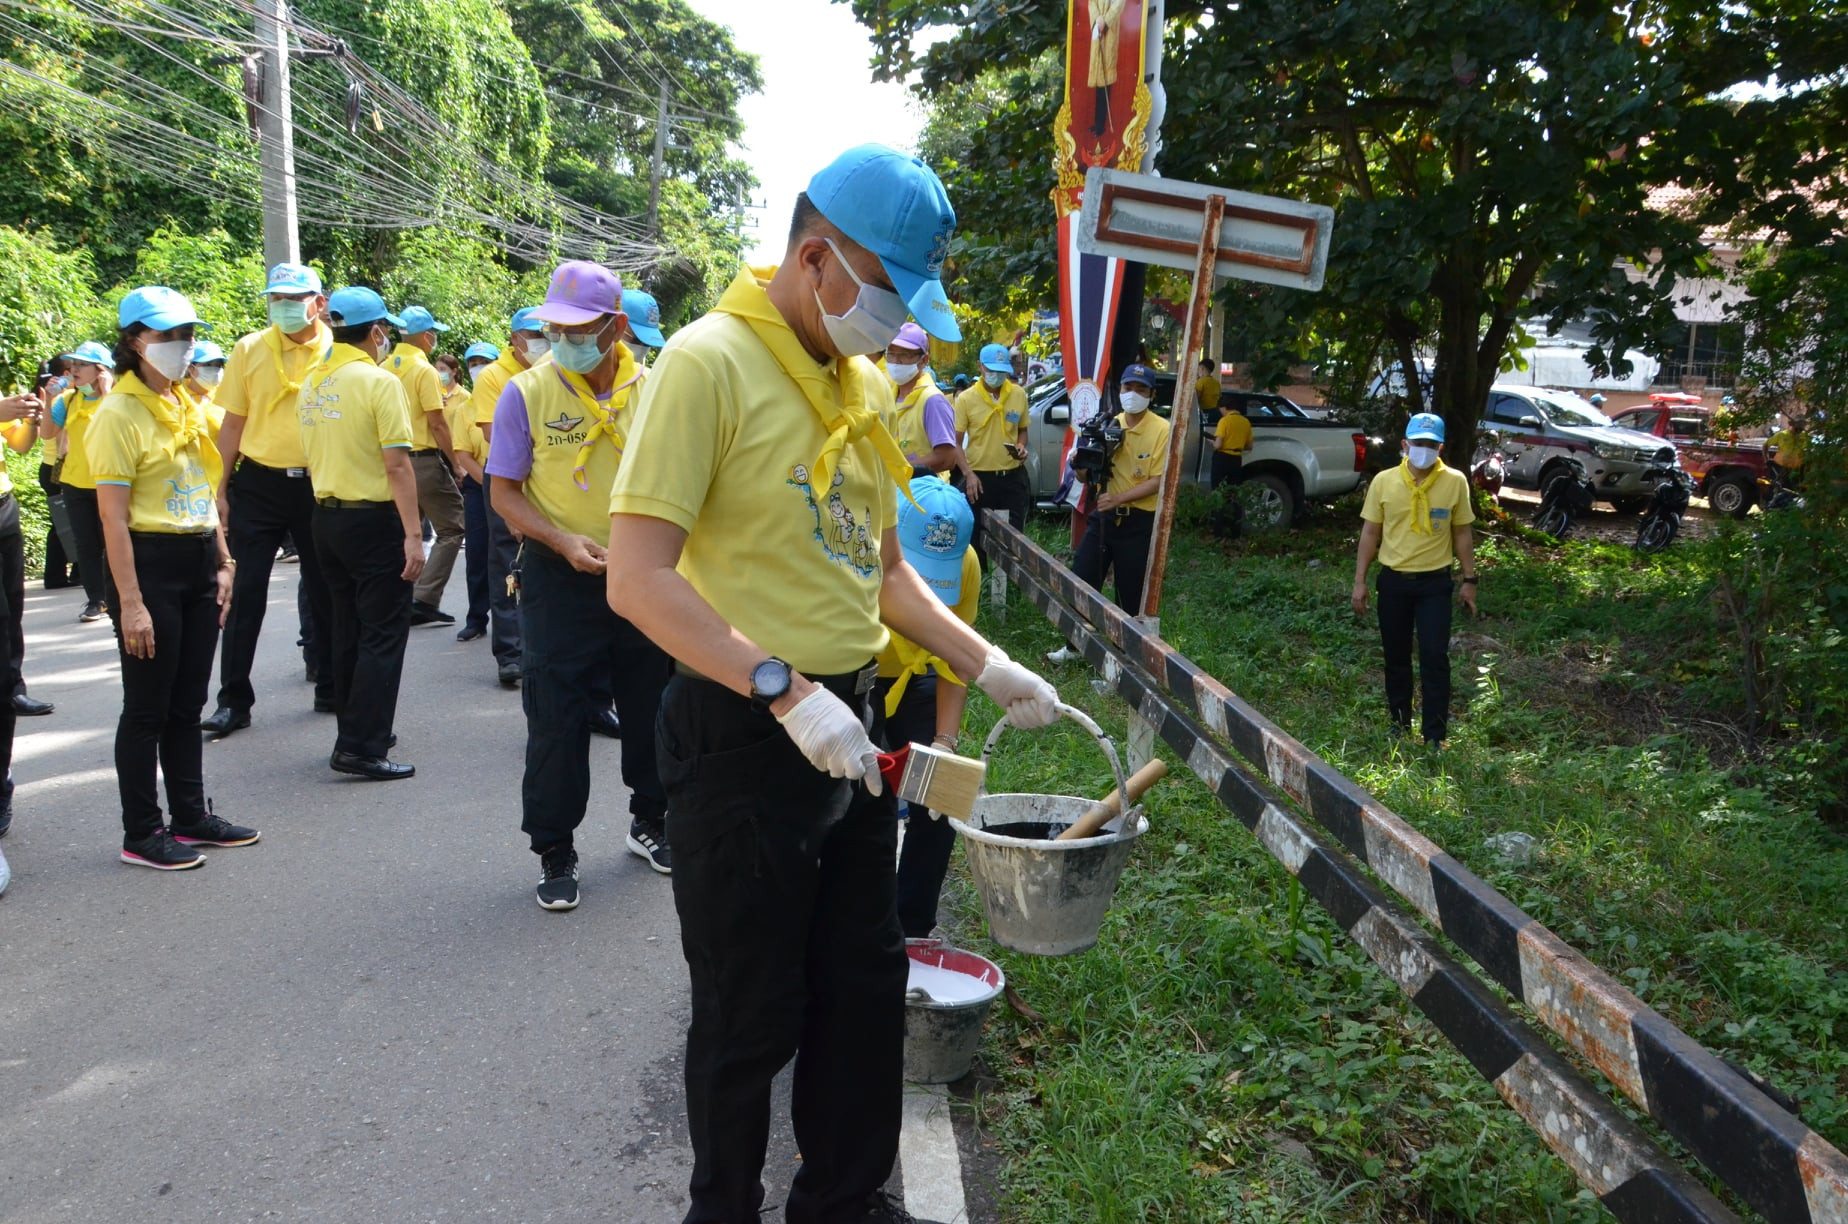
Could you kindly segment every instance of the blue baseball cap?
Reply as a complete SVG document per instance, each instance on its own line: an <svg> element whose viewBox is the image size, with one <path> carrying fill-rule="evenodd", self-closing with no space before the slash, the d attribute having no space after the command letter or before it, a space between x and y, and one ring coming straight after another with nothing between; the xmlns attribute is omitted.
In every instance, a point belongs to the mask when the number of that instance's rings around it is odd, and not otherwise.
<svg viewBox="0 0 1848 1224"><path fill-rule="evenodd" d="M313 269L302 264L284 262L276 265L270 270L264 294L320 294L324 292L321 276Z"/></svg>
<svg viewBox="0 0 1848 1224"><path fill-rule="evenodd" d="M961 600L964 558L974 531L974 512L963 494L950 483L934 475L914 477L909 484L911 500L900 502L897 531L904 557L920 575L935 595L947 605L954 606Z"/></svg>
<svg viewBox="0 0 1848 1224"><path fill-rule="evenodd" d="M1407 440L1428 440L1443 443L1445 439L1445 422L1441 416L1431 413L1418 413L1409 418L1405 436Z"/></svg>
<svg viewBox="0 0 1848 1224"><path fill-rule="evenodd" d="M983 368L990 371L1010 374L1014 371L1010 351L1006 345L996 343L984 346L980 351L979 362Z"/></svg>
<svg viewBox="0 0 1848 1224"><path fill-rule="evenodd" d="M878 257L897 292L926 331L944 342L960 342L962 333L941 284L941 269L956 228L956 216L937 173L921 160L880 144L870 143L848 150L812 178L806 192L813 206L842 233Z"/></svg>
<svg viewBox="0 0 1848 1224"><path fill-rule="evenodd" d="M71 351L59 355L67 360L108 367L113 366L113 356L108 348L99 342L87 340Z"/></svg>
<svg viewBox="0 0 1848 1224"><path fill-rule="evenodd" d="M185 326L209 326L202 323L189 300L177 291L165 286L145 286L135 289L123 298L118 308L118 325L124 328L137 324L159 331Z"/></svg>
<svg viewBox="0 0 1848 1224"><path fill-rule="evenodd" d="M209 341L196 341L191 356L191 363L199 364L225 363L226 357L219 345Z"/></svg>
<svg viewBox="0 0 1848 1224"><path fill-rule="evenodd" d="M1131 383L1136 383L1148 386L1152 391L1156 385L1156 378L1154 372L1147 366L1139 363L1126 366L1119 379L1119 386Z"/></svg>
<svg viewBox="0 0 1848 1224"><path fill-rule="evenodd" d="M661 315L658 303L654 296L642 290L624 288L621 297L621 309L628 317L630 329L641 343L652 348L660 348L666 343L660 328Z"/></svg>
<svg viewBox="0 0 1848 1224"><path fill-rule="evenodd" d="M478 342L469 346L465 351L463 359L464 363L477 357L481 357L491 362L497 360L501 354L498 347L492 344L484 342Z"/></svg>
<svg viewBox="0 0 1848 1224"><path fill-rule="evenodd" d="M436 321L429 310L419 305L406 306L400 313L403 321L400 330L407 335L419 334L432 331L440 333L449 331L448 325Z"/></svg>
<svg viewBox="0 0 1848 1224"><path fill-rule="evenodd" d="M526 331L539 332L543 331L543 321L534 317L539 308L535 306L523 308L515 311L511 319L510 330L514 332Z"/></svg>
<svg viewBox="0 0 1848 1224"><path fill-rule="evenodd" d="M337 327L351 327L383 320L399 328L404 328L404 320L388 311L382 297L372 289L362 286L348 286L334 291L328 298L327 309L330 320Z"/></svg>

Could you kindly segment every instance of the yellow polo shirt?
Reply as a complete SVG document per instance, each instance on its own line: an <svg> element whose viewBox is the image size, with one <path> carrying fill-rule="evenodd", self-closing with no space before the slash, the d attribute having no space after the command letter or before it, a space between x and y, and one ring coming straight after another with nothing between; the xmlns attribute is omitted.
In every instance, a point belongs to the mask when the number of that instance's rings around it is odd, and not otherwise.
<svg viewBox="0 0 1848 1224"><path fill-rule="evenodd" d="M888 634L879 617L881 533L896 522L897 487L871 441L863 439L845 447L831 489L813 488L810 470L829 435L816 411L743 318L713 312L675 333L652 366L629 434L628 456L616 478L609 510L668 521L689 532L678 570L722 617L758 645L811 675L841 674L865 666L886 646ZM891 383L870 362L858 361L866 407L885 416L891 412ZM838 379L834 362L825 371Z"/></svg>
<svg viewBox="0 0 1848 1224"><path fill-rule="evenodd" d="M992 393L979 379L954 400L954 427L958 433L966 435L964 447L970 468L977 471L1007 471L1021 466L1022 462L1006 450L1007 444L1018 444L1026 428L1029 405L1024 390L1010 379L998 393Z"/></svg>
<svg viewBox="0 0 1848 1224"><path fill-rule="evenodd" d="M1800 431L1784 428L1772 434L1767 440L1767 447L1775 450L1771 461L1778 466L1790 469L1802 468L1804 460L1804 436Z"/></svg>
<svg viewBox="0 0 1848 1224"><path fill-rule="evenodd" d="M122 375L98 407L85 438L89 466L98 484L130 488L128 525L131 531L167 534L201 534L218 527L216 492L209 474L205 448L212 445L204 415L183 387L175 387L179 405L160 400L134 373ZM175 426L156 417L189 418L197 432L177 446ZM217 454L214 446L208 462L216 466Z"/></svg>
<svg viewBox="0 0 1848 1224"><path fill-rule="evenodd" d="M23 418L0 424L0 438L9 448L29 426ZM15 487L10 476L10 471L5 463L0 463L0 496L11 493Z"/></svg>
<svg viewBox="0 0 1848 1224"><path fill-rule="evenodd" d="M1399 467L1377 474L1369 484L1361 515L1363 520L1382 525L1379 561L1385 567L1410 573L1421 573L1448 568L1455 557L1453 531L1474 522L1467 477L1460 471L1441 465L1425 477L1424 486L1429 509L1429 532L1416 531L1412 518L1413 496L1409 463L1403 461Z"/></svg>
<svg viewBox="0 0 1848 1224"><path fill-rule="evenodd" d="M312 370L298 400L298 429L316 497L358 501L391 502L393 494L380 451L411 446L411 428L408 405L401 382L354 345L335 344L328 362Z"/></svg>
<svg viewBox="0 0 1848 1224"><path fill-rule="evenodd" d="M87 430L105 396L91 398L84 396L79 388L74 387L62 394L65 404L65 418L63 427L67 440L64 462L59 478L61 484L92 490L96 483L92 476L86 444Z"/></svg>
<svg viewBox="0 0 1848 1224"><path fill-rule="evenodd" d="M471 403L476 424L491 426L500 395L511 378L525 369L514 355L511 342L498 359L481 369L474 382Z"/></svg>
<svg viewBox="0 0 1848 1224"><path fill-rule="evenodd" d="M429 425L429 414L443 412L443 395L435 367L419 347L401 341L380 365L397 377L404 387L410 412L412 448L419 451L436 447Z"/></svg>
<svg viewBox="0 0 1848 1224"><path fill-rule="evenodd" d="M1211 373L1202 373L1196 382L1196 401L1201 411L1216 411L1220 404L1222 388L1218 377Z"/></svg>
<svg viewBox="0 0 1848 1224"><path fill-rule="evenodd" d="M1148 479L1165 473L1172 425L1152 411L1144 411L1132 427L1129 414L1119 414L1117 419L1125 428L1123 440L1112 458L1106 493L1123 493ZM1128 508L1153 511L1159 507L1159 488L1140 499L1127 504Z"/></svg>
<svg viewBox="0 0 1848 1224"><path fill-rule="evenodd" d="M1218 452L1230 455L1240 455L1252 445L1252 429L1249 421L1244 415L1234 411L1221 417L1215 427L1215 445Z"/></svg>
<svg viewBox="0 0 1848 1224"><path fill-rule="evenodd" d="M240 338L228 357L224 375L215 394L215 404L227 414L246 418L238 452L263 466L282 469L307 466L296 410L300 392L310 367L327 357L332 343L331 331L317 319L313 336L305 343L294 342L273 325Z"/></svg>
<svg viewBox="0 0 1848 1224"><path fill-rule="evenodd" d="M523 399L530 450L530 465L523 479L523 491L534 508L555 526L600 542L609 539L609 493L617 478L628 443L639 369L628 346L617 342L618 364L611 396L600 402L590 393L589 402L565 379L565 372L554 362L545 362L513 377L509 384ZM517 450L512 438L505 440L497 430L493 446ZM506 474L498 464L489 469L491 475ZM580 457L583 461L582 477L577 474Z"/></svg>
<svg viewBox="0 0 1848 1224"><path fill-rule="evenodd" d="M454 451L471 454L478 462L485 464L488 451L487 439L474 419L472 407L472 390L459 384L445 396L445 410L449 423Z"/></svg>

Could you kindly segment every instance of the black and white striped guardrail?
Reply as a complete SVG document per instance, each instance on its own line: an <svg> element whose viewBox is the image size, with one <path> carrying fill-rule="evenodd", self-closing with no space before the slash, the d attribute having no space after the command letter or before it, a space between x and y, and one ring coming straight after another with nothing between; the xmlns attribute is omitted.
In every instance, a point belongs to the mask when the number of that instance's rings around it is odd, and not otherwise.
<svg viewBox="0 0 1848 1224"><path fill-rule="evenodd" d="M1422 916L1603 1074L1745 1202L1775 1224L1848 1224L1848 1157L1472 872L1165 642L1110 603L1008 523L988 515L984 543L1026 594L1261 840L1337 918L1614 1213L1625 1219L1721 1219L1711 1214L1652 1215L1640 1203L1683 1201L1668 1192L1678 1185L1656 1165L1638 1164L1627 1181L1591 1171L1582 1145L1565 1152L1549 1128L1573 1116L1602 1123L1600 1114L1547 1109L1555 1080L1520 1069L1548 1067L1463 989L1469 973L1424 974L1421 965L1438 965L1430 945L1408 942L1403 927L1367 917L1378 906L1364 878L1295 821L1219 748L1222 741L1255 767ZM1368 924L1417 953L1389 965L1358 928ZM1518 1102L1503 1082L1509 1075L1526 1082ZM1638 1200L1634 1209L1618 1191L1635 1183ZM1430 1007L1420 996L1435 988Z"/></svg>

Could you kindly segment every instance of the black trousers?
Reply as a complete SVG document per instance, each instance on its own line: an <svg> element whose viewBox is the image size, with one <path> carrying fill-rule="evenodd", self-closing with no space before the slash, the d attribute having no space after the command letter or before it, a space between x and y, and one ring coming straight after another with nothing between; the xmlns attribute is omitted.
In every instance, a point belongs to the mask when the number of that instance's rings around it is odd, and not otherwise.
<svg viewBox="0 0 1848 1224"><path fill-rule="evenodd" d="M483 505L486 513L489 537L488 560L488 595L491 618L490 644L497 665L521 664L522 652L519 598L507 589L507 578L515 572L520 544L502 517L492 508L491 483L483 488Z"/></svg>
<svg viewBox="0 0 1848 1224"><path fill-rule="evenodd" d="M468 601L465 624L485 630L489 623L489 556L490 542L486 496L483 487L470 476L464 475L459 483L464 507L464 553L465 579Z"/></svg>
<svg viewBox="0 0 1848 1224"><path fill-rule="evenodd" d="M659 723L660 767L670 806L667 829L674 866L672 882L692 987L685 1076L694 1161L686 1222L758 1222L772 1080L794 1055L792 1121L802 1156L782 1218L789 1224L822 1224L859 1219L864 1199L888 1180L896 1158L900 1123L904 997L908 971L895 905L895 799L817 771L771 715L717 684L676 673L667 686ZM873 695L854 696L850 677L824 682L857 709ZM884 735L875 703L872 738Z"/></svg>
<svg viewBox="0 0 1848 1224"><path fill-rule="evenodd" d="M300 558L300 582L307 593L311 631L306 638L316 676L315 695L318 700L337 700L333 680L331 617L328 589L314 537L315 508L311 483L306 476L294 477L244 458L226 481L231 514L226 539L237 565L231 614L225 628L219 678L218 705L248 713L256 701L250 678L268 601L268 588L275 557L285 535L292 537Z"/></svg>
<svg viewBox="0 0 1848 1224"><path fill-rule="evenodd" d="M983 548L983 522L981 512L985 510L1007 511L1014 527L1024 529L1031 502L1030 489L1025 466L1003 471L975 471L982 487L980 501L971 503L976 512L976 523L971 543L977 550L985 571L989 568L988 557Z"/></svg>
<svg viewBox="0 0 1848 1224"><path fill-rule="evenodd" d="M45 496L49 521L43 551L44 559L43 574L45 589L58 589L70 585L75 567L74 549L66 550L65 537L68 532L68 521L62 499L62 487L56 477L56 467L51 464L41 463L38 470L38 483Z"/></svg>
<svg viewBox="0 0 1848 1224"><path fill-rule="evenodd" d="M104 539L95 489L63 485L63 498L77 553L78 568L87 603L101 603L105 600L107 570Z"/></svg>
<svg viewBox="0 0 1848 1224"><path fill-rule="evenodd" d="M622 724L621 766L624 783L630 792L630 813L636 820L658 825L666 813L666 799L657 767L655 725L669 671L669 658L635 627L608 607L604 575L581 573L551 551L529 541L523 562L520 610L524 658L521 699L527 722L525 769L522 785L522 826L536 854L571 841L586 812L590 794L590 717L596 701L607 709L611 692Z"/></svg>
<svg viewBox="0 0 1848 1224"><path fill-rule="evenodd" d="M1242 481L1242 456L1216 451L1211 456L1211 487L1217 489L1227 484L1236 485Z"/></svg>
<svg viewBox="0 0 1848 1224"><path fill-rule="evenodd" d="M405 562L402 527L395 504L383 503L373 507L346 509L315 506L312 536L327 585L331 616L331 676L323 674L331 683L339 719L335 750L367 757L387 757L409 631L413 585L401 577Z"/></svg>
<svg viewBox="0 0 1848 1224"><path fill-rule="evenodd" d="M1125 511L1092 512L1088 517L1085 534L1074 559L1073 571L1080 580L1101 591L1106 574L1115 570L1115 603L1130 615L1140 615L1145 577L1155 518L1154 511L1132 509Z"/></svg>
<svg viewBox="0 0 1848 1224"><path fill-rule="evenodd" d="M118 639L124 702L117 729L115 755L125 840L145 838L163 826L155 769L165 781L168 814L175 823L192 823L204 816L203 743L198 726L209 686L219 632L217 535L132 533L135 575L154 629L153 657L138 659L121 649L120 602L112 573L108 574L105 596Z"/></svg>
<svg viewBox="0 0 1848 1224"><path fill-rule="evenodd" d="M1453 584L1449 569L1409 574L1383 568L1377 580L1377 613L1382 639L1387 699L1391 719L1396 727L1409 729L1412 721L1413 677L1412 657L1414 637L1417 643L1418 669L1422 692L1422 736L1427 741L1446 739L1451 685L1448 648L1452 622Z"/></svg>
<svg viewBox="0 0 1848 1224"><path fill-rule="evenodd" d="M10 802L12 790L11 765L17 718L10 699L11 692L24 691L20 676L23 652L24 549L16 499L10 494L0 495L0 612L9 628L8 632L0 635L0 673L12 678L12 685L0 699L0 746L0 811Z"/></svg>
<svg viewBox="0 0 1848 1224"><path fill-rule="evenodd" d="M926 938L936 923L939 898L956 838L948 820L932 814L921 805L906 803L904 836L900 846L896 880L897 909L903 934L908 938ZM896 710L886 721L886 747L894 751L914 742L930 745L936 733L936 696L939 679L933 674L911 677ZM877 700L882 709L894 681L881 678L877 687Z"/></svg>

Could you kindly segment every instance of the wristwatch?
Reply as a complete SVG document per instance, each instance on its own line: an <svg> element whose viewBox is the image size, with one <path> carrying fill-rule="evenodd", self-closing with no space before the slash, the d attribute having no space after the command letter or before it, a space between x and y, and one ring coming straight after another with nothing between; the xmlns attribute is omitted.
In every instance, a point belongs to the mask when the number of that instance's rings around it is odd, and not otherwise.
<svg viewBox="0 0 1848 1224"><path fill-rule="evenodd" d="M751 690L751 704L755 709L768 711L771 704L783 697L791 687L791 666L785 660L772 656L756 665L750 674Z"/></svg>
<svg viewBox="0 0 1848 1224"><path fill-rule="evenodd" d="M1478 581L1477 575L1468 575L1460 578L1460 583L1466 585L1476 585Z"/></svg>

